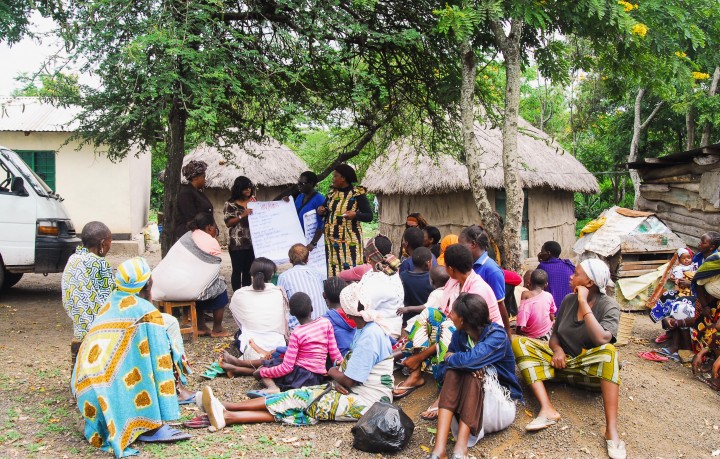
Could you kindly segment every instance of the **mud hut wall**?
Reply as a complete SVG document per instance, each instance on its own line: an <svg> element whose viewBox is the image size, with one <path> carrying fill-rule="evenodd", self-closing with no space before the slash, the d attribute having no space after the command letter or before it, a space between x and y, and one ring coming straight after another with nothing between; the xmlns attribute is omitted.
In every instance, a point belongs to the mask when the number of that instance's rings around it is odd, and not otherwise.
<svg viewBox="0 0 720 459"><path fill-rule="evenodd" d="M528 197L529 243L529 257L533 259L545 242L553 240L558 242L563 249L562 256L571 259L574 255L572 250L575 240L576 219L574 212L574 197L572 192L552 190L544 188L530 189Z"/></svg>
<svg viewBox="0 0 720 459"><path fill-rule="evenodd" d="M673 165L639 171L641 177L640 196L638 200L638 209L653 212L689 246L696 248L701 235L720 226L720 163L705 165L696 164L692 159L685 164Z"/></svg>
<svg viewBox="0 0 720 459"><path fill-rule="evenodd" d="M394 251L398 252L405 227L406 216L410 213L420 212L431 225L437 227L443 236L450 234L458 234L466 227L474 223L479 223L480 219L472 195L469 191L460 191L462 192L428 195L400 195L396 194L386 195L377 194L380 207L379 214L379 232L389 237L393 243ZM494 208L495 196L494 190L488 190L488 197Z"/></svg>
<svg viewBox="0 0 720 459"><path fill-rule="evenodd" d="M207 188L204 192L213 205L214 210L213 215L219 230L217 238L221 246L226 247L228 242L228 228L224 225L223 211L224 205L230 195L230 190L221 188ZM270 201L286 188L282 186L276 187L271 187L259 186L257 192L256 197L258 201Z"/></svg>

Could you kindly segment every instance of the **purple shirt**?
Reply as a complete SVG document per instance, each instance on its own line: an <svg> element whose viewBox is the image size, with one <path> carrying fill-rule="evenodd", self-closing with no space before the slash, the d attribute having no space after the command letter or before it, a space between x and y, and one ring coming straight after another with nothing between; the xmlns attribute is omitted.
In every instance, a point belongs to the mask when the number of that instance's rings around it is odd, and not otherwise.
<svg viewBox="0 0 720 459"><path fill-rule="evenodd" d="M555 302L559 309L563 299L573 291L570 285L570 276L574 273L575 267L568 259L551 258L546 261L538 263L538 269L542 269L548 273L548 290L552 295Z"/></svg>

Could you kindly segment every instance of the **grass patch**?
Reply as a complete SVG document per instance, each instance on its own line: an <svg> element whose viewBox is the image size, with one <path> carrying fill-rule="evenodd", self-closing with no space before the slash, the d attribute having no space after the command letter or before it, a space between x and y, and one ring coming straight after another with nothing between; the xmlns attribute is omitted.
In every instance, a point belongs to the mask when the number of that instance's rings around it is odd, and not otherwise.
<svg viewBox="0 0 720 459"><path fill-rule="evenodd" d="M4 433L0 434L0 445L10 443L16 441L21 438L22 438L22 435L18 432L14 430L4 430Z"/></svg>

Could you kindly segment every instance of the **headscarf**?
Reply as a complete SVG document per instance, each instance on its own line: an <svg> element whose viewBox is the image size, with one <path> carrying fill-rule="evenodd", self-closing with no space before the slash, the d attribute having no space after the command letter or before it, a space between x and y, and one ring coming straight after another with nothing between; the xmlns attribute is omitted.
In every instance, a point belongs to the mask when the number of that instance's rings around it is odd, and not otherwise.
<svg viewBox="0 0 720 459"><path fill-rule="evenodd" d="M458 236L454 234L448 234L441 240L440 245L440 255L437 259L438 265L445 266L444 258L446 249L451 245L458 243Z"/></svg>
<svg viewBox="0 0 720 459"><path fill-rule="evenodd" d="M579 263L587 275L589 279L593 281L598 288L601 294L606 294L606 287L611 286L615 286L611 279L611 275L608 267L602 260L596 259L587 259Z"/></svg>
<svg viewBox="0 0 720 459"><path fill-rule="evenodd" d="M398 270L401 264L400 260L392 254L385 255L383 256L376 247L374 243L376 239L369 240L365 247L367 262L377 271L382 272L389 276L395 274Z"/></svg>
<svg viewBox="0 0 720 459"><path fill-rule="evenodd" d="M375 322L389 335L399 333L402 323L402 318L396 314L397 308L403 306L404 291L398 276L388 276L375 272L370 272L365 275L359 283L352 283L342 290L340 296L340 303L343 310L348 316L362 317L367 322ZM363 311L358 311L359 303L363 305Z"/></svg>
<svg viewBox="0 0 720 459"><path fill-rule="evenodd" d="M350 165L346 164L340 164L334 168L334 171L337 172L346 179L346 181L350 184L357 182L357 176L355 171Z"/></svg>
<svg viewBox="0 0 720 459"><path fill-rule="evenodd" d="M118 266L115 276L115 282L118 290L131 294L135 294L141 291L150 278L151 274L151 270L146 260L141 257L135 257L124 262Z"/></svg>
<svg viewBox="0 0 720 459"><path fill-rule="evenodd" d="M185 164L182 169L182 173L188 182L192 180L192 179L205 173L207 168L207 164L203 161L198 161L192 160Z"/></svg>
<svg viewBox="0 0 720 459"><path fill-rule="evenodd" d="M692 257L693 256L693 252L688 248L680 248L679 250L678 248L677 254L678 258L686 254L691 256Z"/></svg>

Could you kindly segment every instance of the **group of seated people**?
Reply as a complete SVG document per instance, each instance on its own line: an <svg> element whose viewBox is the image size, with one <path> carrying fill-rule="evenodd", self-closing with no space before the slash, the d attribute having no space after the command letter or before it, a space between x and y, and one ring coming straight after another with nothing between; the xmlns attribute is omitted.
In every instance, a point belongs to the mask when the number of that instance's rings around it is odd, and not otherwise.
<svg viewBox="0 0 720 459"><path fill-rule="evenodd" d="M543 381L557 379L602 391L605 411L607 451L610 458L625 458L625 446L617 431L619 368L615 342L621 310L605 290L611 283L609 270L603 261L588 259L568 272L569 262L559 259L559 244L543 245L540 268L527 274L519 309L517 335L513 337L505 304L506 273L488 256L488 235L475 224L455 236L449 235L437 242L438 256L418 238L415 225L407 225L401 257L394 256L391 242L383 235L371 239L365 246L366 271L349 283L342 279L348 272L318 283L305 271L308 249L298 243L288 251L294 267L279 276L278 286L270 282L277 269L271 259L255 258L250 269L252 284L234 291L229 308L240 329L235 352L223 352L217 361L228 376L255 376L265 388L247 393L251 400L220 402L208 386L194 393L184 387L188 371L176 318L159 313L149 301L156 293L167 295L168 287L161 284L142 257L120 264L105 297L86 313L96 316L82 331L72 382L90 443L123 457L137 452L129 446L135 441L175 441L189 438L187 434L164 423L179 417L178 404L195 403L204 414L185 422L184 426L221 428L234 423L281 422L303 426L323 421L356 421L377 401L391 402L406 397L432 376L440 390L436 401L421 416L426 419L437 419L437 439L429 458L445 458L450 431L457 440L451 457L460 458L486 434L503 430L513 423L522 392L515 367L540 403L540 413L525 429L534 432L556 424L561 414L552 406ZM212 300L221 294L214 271L216 247L193 232L181 237L182 256L202 259L209 267L202 271L203 299ZM72 266L97 266L109 248L109 230L101 224L83 231L83 242L94 250ZM396 363L406 370L408 378L396 385L393 374ZM559 302L554 299L564 289L570 291ZM567 286L556 284L565 275Z"/></svg>

